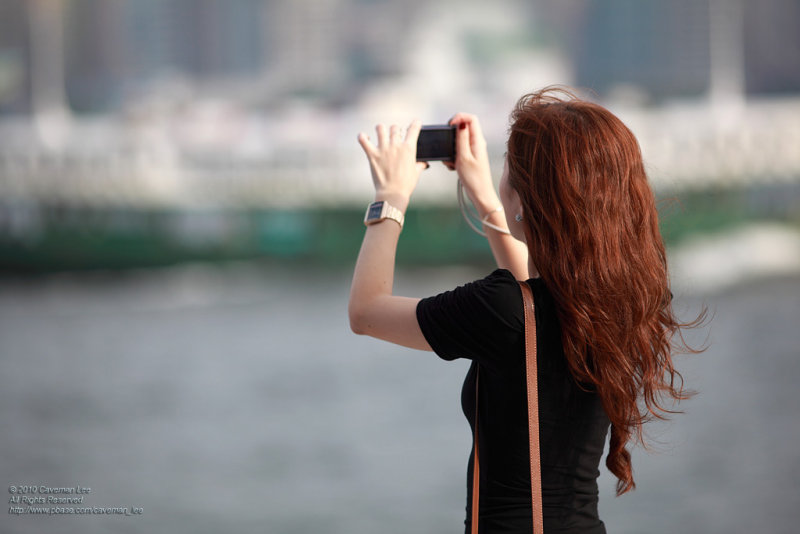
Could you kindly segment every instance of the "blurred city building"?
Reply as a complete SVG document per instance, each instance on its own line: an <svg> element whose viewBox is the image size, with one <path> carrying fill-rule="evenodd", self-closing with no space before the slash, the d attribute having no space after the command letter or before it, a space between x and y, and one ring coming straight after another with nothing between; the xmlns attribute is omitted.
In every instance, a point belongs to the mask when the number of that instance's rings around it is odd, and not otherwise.
<svg viewBox="0 0 800 534"><path fill-rule="evenodd" d="M490 56L499 43L475 36L481 23L498 17L489 13L501 10L518 21L529 33L528 46L559 48L576 85L593 89L603 98L617 90L634 89L657 101L705 94L711 86L714 40L724 40L732 61L738 60L746 95L800 93L800 34L796 29L800 6L795 0L763 0L756 2L721 0L677 0L666 2L620 0L510 1L477 9L472 2L436 2L376 0L303 0L288 2L258 0L67 0L58 2L35 0L4 0L0 6L0 114L29 112L34 39L31 30L35 11L59 6L64 26L63 60L65 64L63 85L71 108L77 112L107 112L121 109L127 100L159 80L182 77L203 90L236 96L236 84L258 102L279 102L288 95L304 96L318 102L354 104L363 86L373 80L403 76L413 62L407 55L419 49L414 28L433 16L441 34L459 30L460 13L479 14L472 27L456 36L472 61ZM713 29L717 26L733 25L730 38ZM421 47L435 55L436 41Z"/></svg>
<svg viewBox="0 0 800 534"><path fill-rule="evenodd" d="M553 39L564 45L574 67L576 85L592 88L604 97L616 90L634 89L655 100L667 100L683 96L701 96L710 90L714 73L714 62L740 62L740 65L722 65L739 71L747 96L800 93L800 70L797 59L800 55L800 33L796 30L800 15L800 4L792 0L767 0L756 2L729 0L673 0L667 1L603 0L569 0L557 2L540 0L535 3L539 15L549 22L541 27Z"/></svg>
<svg viewBox="0 0 800 534"><path fill-rule="evenodd" d="M356 210L370 194L368 171L354 138L377 122L406 121L415 116L429 122L443 122L457 110L473 111L481 117L495 163L499 168L509 108L520 94L549 84L566 84L585 88L620 115L638 137L657 192L777 187L768 204L773 212L797 213L800 167L800 35L793 26L800 16L800 7L795 0L676 0L669 2L614 0L457 1L329 0L1 0L0 5L0 237L11 243L40 243L50 227L63 223L63 213L111 212L96 218L126 228L146 228L153 213L168 213L177 220L166 224L179 240L227 240L237 233L234 213L254 211L268 214L244 225L263 239L278 239L272 250L282 250L298 236L286 234L292 228L312 229L293 211ZM431 169L419 187L417 205L455 206L452 175Z"/></svg>

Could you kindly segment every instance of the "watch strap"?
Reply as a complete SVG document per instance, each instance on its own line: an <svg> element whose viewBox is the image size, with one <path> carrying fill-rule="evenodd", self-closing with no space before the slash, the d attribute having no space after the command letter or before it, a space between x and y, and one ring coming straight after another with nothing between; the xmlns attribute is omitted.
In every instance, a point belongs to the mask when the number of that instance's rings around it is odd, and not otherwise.
<svg viewBox="0 0 800 534"><path fill-rule="evenodd" d="M386 201L378 201L372 203L368 206L364 221L365 225L369 225L377 223L387 219L391 219L397 222L402 229L404 222L404 215L401 210L393 206Z"/></svg>

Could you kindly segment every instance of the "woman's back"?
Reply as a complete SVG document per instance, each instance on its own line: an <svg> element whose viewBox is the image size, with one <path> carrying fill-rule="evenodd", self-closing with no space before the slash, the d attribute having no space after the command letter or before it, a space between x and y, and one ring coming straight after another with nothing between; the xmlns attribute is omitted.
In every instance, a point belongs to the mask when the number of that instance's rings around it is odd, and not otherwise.
<svg viewBox="0 0 800 534"><path fill-rule="evenodd" d="M437 296L422 300L417 309L418 320L432 347L444 359L463 357L473 360L462 390L462 409L474 430L476 375L479 383L479 445L481 461L480 526L484 532L531 532L531 503L523 315L520 290L512 274L499 269L486 278ZM597 395L580 387L572 378L564 358L555 305L544 283L539 279L529 280L536 302L540 431L544 516L547 532L606 532L597 514L597 478L609 422ZM472 465L471 459L468 475L467 518L471 517Z"/></svg>

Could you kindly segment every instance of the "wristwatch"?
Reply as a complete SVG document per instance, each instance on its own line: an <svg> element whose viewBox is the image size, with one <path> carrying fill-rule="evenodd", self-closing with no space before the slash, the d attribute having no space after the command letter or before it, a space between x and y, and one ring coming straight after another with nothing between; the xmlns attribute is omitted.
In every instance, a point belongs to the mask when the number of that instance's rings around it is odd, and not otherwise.
<svg viewBox="0 0 800 534"><path fill-rule="evenodd" d="M364 220L365 225L369 225L377 223L387 219L391 219L397 222L402 229L404 221L404 215L402 211L385 201L378 201L370 204L367 209Z"/></svg>

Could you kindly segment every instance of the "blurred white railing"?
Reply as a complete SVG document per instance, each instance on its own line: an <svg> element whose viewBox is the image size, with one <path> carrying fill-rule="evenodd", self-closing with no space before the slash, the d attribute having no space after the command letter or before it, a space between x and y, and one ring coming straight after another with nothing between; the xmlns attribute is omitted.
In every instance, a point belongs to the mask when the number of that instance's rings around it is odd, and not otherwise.
<svg viewBox="0 0 800 534"><path fill-rule="evenodd" d="M26 120L0 122L0 202L7 204L53 203L76 206L161 207L165 208L202 207L243 208L362 204L370 195L369 175L364 157L355 142L351 124L344 120L329 126L331 144L320 138L305 140L297 125L270 124L266 117L250 121L262 125L246 135L259 138L257 143L246 137L226 143L185 143L168 128L155 135L157 128L132 133L123 123L114 120L74 121L68 126L68 138L59 149L38 141L35 127ZM800 98L751 102L725 111L698 102L652 109L619 108L614 110L638 136L655 190L668 190L759 183L800 181ZM455 201L452 179L425 179L418 196L427 201L449 204ZM504 139L489 139L490 147L502 147ZM189 122L180 128L191 133L193 125ZM295 133L282 137L283 130ZM240 150L239 142L250 148Z"/></svg>

